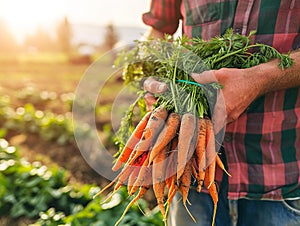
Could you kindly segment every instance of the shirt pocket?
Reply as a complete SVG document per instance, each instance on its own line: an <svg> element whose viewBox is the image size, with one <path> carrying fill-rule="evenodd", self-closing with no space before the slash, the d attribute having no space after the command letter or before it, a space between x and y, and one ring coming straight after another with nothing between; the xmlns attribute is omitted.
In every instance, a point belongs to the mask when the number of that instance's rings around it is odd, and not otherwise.
<svg viewBox="0 0 300 226"><path fill-rule="evenodd" d="M201 25L207 23L213 22L218 20L221 18L220 9L220 0L211 1L210 3L205 4L201 3L201 1L194 0L184 0L184 4L186 11L186 18L185 25L189 26L196 25ZM203 2L208 2L206 1L202 1Z"/></svg>

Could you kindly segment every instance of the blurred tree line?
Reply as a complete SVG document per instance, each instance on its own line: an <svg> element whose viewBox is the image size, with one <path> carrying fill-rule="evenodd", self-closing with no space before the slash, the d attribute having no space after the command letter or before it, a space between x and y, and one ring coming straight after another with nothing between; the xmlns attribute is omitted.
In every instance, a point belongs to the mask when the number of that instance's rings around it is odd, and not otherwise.
<svg viewBox="0 0 300 226"><path fill-rule="evenodd" d="M27 34L24 38L23 43L19 44L16 40L11 31L3 19L0 19L0 29L1 33L0 38L0 53L12 53L21 52L34 49L38 51L45 52L60 51L69 54L71 48L71 44L72 34L71 25L66 17L57 25L55 37L51 36L47 30L41 26L37 27L35 33L31 34Z"/></svg>
<svg viewBox="0 0 300 226"><path fill-rule="evenodd" d="M0 54L4 54L33 51L40 52L62 52L68 56L77 50L78 46L74 46L72 42L73 35L72 30L72 26L66 16L57 24L55 31L55 35L49 33L49 31L45 28L41 26L37 27L35 33L31 34L27 34L24 38L21 44L17 42L10 29L7 25L4 20L0 18ZM106 51L112 49L118 41L118 36L116 31L114 25L110 23L106 27L104 37L100 38L104 40L101 46L98 47L100 51Z"/></svg>

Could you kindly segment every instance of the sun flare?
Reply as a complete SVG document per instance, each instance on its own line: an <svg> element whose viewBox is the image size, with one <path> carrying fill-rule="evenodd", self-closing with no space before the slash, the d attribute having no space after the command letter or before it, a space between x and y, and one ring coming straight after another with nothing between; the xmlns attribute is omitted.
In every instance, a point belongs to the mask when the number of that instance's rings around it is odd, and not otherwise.
<svg viewBox="0 0 300 226"><path fill-rule="evenodd" d="M18 40L22 39L25 35L33 33L38 26L43 27L46 29L54 24L64 16L64 8L63 1L55 0L50 1L30 0L23 1L15 0L6 0L1 3L0 14L0 19L3 19L12 32Z"/></svg>

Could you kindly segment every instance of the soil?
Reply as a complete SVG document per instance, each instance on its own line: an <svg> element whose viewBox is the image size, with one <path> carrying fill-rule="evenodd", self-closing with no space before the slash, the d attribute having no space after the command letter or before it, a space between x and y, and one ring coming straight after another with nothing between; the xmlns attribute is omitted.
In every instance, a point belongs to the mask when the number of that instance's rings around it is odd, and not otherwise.
<svg viewBox="0 0 300 226"><path fill-rule="evenodd" d="M15 135L11 135L8 139L11 144L20 147L21 156L28 160L30 162L36 161L40 161L48 166L57 165L67 170L69 179L70 181L81 184L96 184L100 186L108 182L105 178L103 178L97 173L86 163L77 147L73 144L63 145L59 145L55 143L41 140L37 135L33 134L17 134Z"/></svg>
<svg viewBox="0 0 300 226"><path fill-rule="evenodd" d="M80 184L95 184L101 186L108 183L107 179L103 178L88 165L84 159L75 143L74 144L60 145L54 142L48 142L39 138L39 136L35 134L22 134L9 131L5 138L13 145L18 146L22 156L30 162L35 161L40 161L48 166L55 164L67 170L69 175L70 180ZM62 93L69 92L73 92L70 90L66 90L57 82L50 81L42 77L41 79L29 80L17 82L7 81L1 81L1 93L7 94L10 98L12 107L15 108L23 106L27 103L17 98L16 93L30 85L36 90L56 92L58 96ZM63 106L61 102L57 101L57 104L54 100L50 105L46 105L39 103L34 103L34 106L37 110L50 111L56 114L63 114L70 110ZM100 119L95 123L100 130L107 121ZM71 81L75 84L71 85L75 90L76 85L75 81Z"/></svg>

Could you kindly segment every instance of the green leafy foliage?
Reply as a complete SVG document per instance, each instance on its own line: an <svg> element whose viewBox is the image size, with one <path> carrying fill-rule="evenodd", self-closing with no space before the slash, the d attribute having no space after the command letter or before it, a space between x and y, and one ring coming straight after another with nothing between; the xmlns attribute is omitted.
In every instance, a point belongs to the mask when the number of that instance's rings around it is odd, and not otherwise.
<svg viewBox="0 0 300 226"><path fill-rule="evenodd" d="M17 98L23 101L29 103L42 105L40 104L46 104L50 102L51 101L56 100L58 95L56 92L42 91L41 91L36 88L32 86L28 86L24 88L17 92Z"/></svg>
<svg viewBox="0 0 300 226"><path fill-rule="evenodd" d="M74 206L76 204L84 205L92 199L82 192L84 191L76 188L68 186L67 181L66 172L62 169L55 167L49 168L39 162L30 163L19 157L18 151L14 146L10 146L6 140L2 139L0 141L0 179L1 181L0 188L0 211L1 215L8 215L13 218L23 217L32 218L38 217L41 211L46 211L51 206L65 213L71 213Z"/></svg>
<svg viewBox="0 0 300 226"><path fill-rule="evenodd" d="M112 226L130 201L127 197L127 192L125 187L123 188L106 203L100 205L102 196L95 199L91 198L100 190L97 186L88 184L81 186L72 185L68 183L66 171L61 168L53 167L49 168L39 162L30 163L21 158L17 148L11 145L4 139L0 139L0 216L8 216L12 218L24 217L38 220L31 226L81 225L97 225ZM130 211L127 216L122 225L134 226L139 225L153 225L162 226L160 215L158 209L149 210L146 201L141 199Z"/></svg>
<svg viewBox="0 0 300 226"><path fill-rule="evenodd" d="M122 188L119 192L115 194L109 202L99 205L99 199L95 202L90 202L85 208L78 212L66 218L66 224L71 222L76 223L73 225L98 225L109 226L114 225L118 218L126 207L130 201L127 196L127 192L125 188ZM151 212L147 207L147 203L141 199L128 213L121 225L135 226L158 225L158 226L163 225L160 220L161 220L158 209L153 209ZM141 211L145 212L144 216Z"/></svg>
<svg viewBox="0 0 300 226"><path fill-rule="evenodd" d="M124 83L129 84L137 90L144 90L141 85L146 78L151 76L166 83L168 87L167 91L162 94L156 94L157 101L157 105L164 105L169 110L182 114L186 112L191 112L200 117L206 116L210 117L211 107L213 107L216 96L216 90L223 87L216 83L202 85L194 82L191 76L192 73L200 73L207 70L225 68L247 68L276 59L280 60L278 66L283 69L291 66L293 61L288 54L281 54L274 48L265 44L256 43L252 45L252 36L256 33L253 31L247 36L234 33L232 29L228 29L224 35L205 40L198 38L177 37L174 41L168 35L163 39L144 41L137 41L136 46L132 49L121 52L115 64L117 66L122 66ZM132 130L128 130L132 125L128 119L127 124L123 123L120 128L118 134L120 136ZM132 109L128 109L124 117L126 123L126 118L131 117L133 113Z"/></svg>
<svg viewBox="0 0 300 226"><path fill-rule="evenodd" d="M133 131L138 120L140 116L145 114L146 110L146 108L145 103L143 98L144 92L139 92L139 94L135 102L130 105L121 121L120 129L115 133L114 140L115 144L119 146L119 150L115 155L116 158L120 153L125 145L128 139Z"/></svg>
<svg viewBox="0 0 300 226"><path fill-rule="evenodd" d="M51 112L45 112L40 110L36 110L32 104L27 104L22 107L18 107L17 109L13 109L9 104L9 102L5 99L2 103L0 99L0 122L3 129L15 131L26 134L27 133L31 133L38 134L43 140L48 141L53 141L61 145L72 143L74 143L74 128L72 119L70 114L55 114ZM81 131L82 136L89 136L89 130L82 126L77 126L76 129Z"/></svg>

